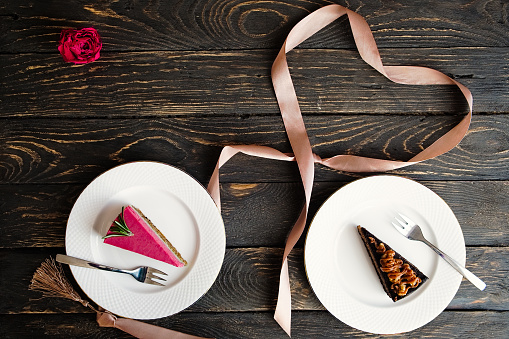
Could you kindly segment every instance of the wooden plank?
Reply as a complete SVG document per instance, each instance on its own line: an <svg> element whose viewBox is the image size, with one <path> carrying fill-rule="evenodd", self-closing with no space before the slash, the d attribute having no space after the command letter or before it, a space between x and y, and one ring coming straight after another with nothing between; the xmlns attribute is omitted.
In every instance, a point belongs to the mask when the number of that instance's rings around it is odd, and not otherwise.
<svg viewBox="0 0 509 339"><path fill-rule="evenodd" d="M0 42L0 52L6 53L33 52L56 52L56 45L61 29L72 27L95 26L103 37L105 52L123 50L162 50L279 48L290 29L310 12L331 3L325 0L281 2L253 1L219 1L203 0L190 2L164 1L153 1L145 4L136 2L122 1L107 2L53 1L49 4L22 0L0 3L2 36ZM460 0L451 0L437 6L432 3L427 4L417 0L382 2L349 2L342 0L336 2L366 17L379 44L384 47L407 47L497 46L508 46L508 30L504 17L504 3L477 0L467 3ZM338 33L349 32L348 26L344 19L333 29L325 30L310 46L317 47L330 46L343 48L352 46L351 39L338 38Z"/></svg>
<svg viewBox="0 0 509 339"><path fill-rule="evenodd" d="M282 249L261 247L262 248L235 248L227 249L222 268L216 281L208 292L184 312L247 312L275 310L282 253ZM15 250L0 250L0 255L2 259L1 274L11 278L0 280L0 287L3 292L0 296L0 314L43 313L76 313L91 312L79 303L59 298L41 298L41 293L27 290L34 272L45 259L65 251L61 249ZM508 280L507 279L509 247L467 247L467 267L487 283L487 289L482 293L464 279L455 297L447 308L451 310L490 310L505 311L509 310ZM303 249L295 249L290 255L290 269L292 296L292 308L297 311L322 310L324 309L314 294L307 280L303 260ZM65 267L66 276L74 285L77 291L81 291L74 281L69 269Z"/></svg>
<svg viewBox="0 0 509 339"><path fill-rule="evenodd" d="M291 152L280 117L252 117L243 119L216 117L195 117L197 118L139 119L4 119L0 122L0 183L87 183L104 171L122 163L141 160L152 160L171 164L186 171L203 183L207 183L217 161L222 145L253 144L270 146L285 152ZM403 116L361 116L305 117L309 136L315 152L323 158L341 154L352 154L384 159L407 160L437 139L459 120L458 116L433 116L425 117ZM475 115L470 131L458 147L434 159L392 172L420 180L509 180L508 151L509 115ZM296 164L288 162L262 159L239 154L222 168L221 177L222 182L250 183L257 182L300 182ZM349 181L364 175L341 173L316 165L316 181Z"/></svg>
<svg viewBox="0 0 509 339"><path fill-rule="evenodd" d="M48 3L20 0L0 3L0 188L0 263L0 338L131 337L115 329L98 328L93 312L70 300L41 298L39 293L27 290L32 274L45 258L63 252L66 219L77 196L92 179L112 166L138 160L155 160L178 166L206 184L223 145L248 143L271 146L286 152L290 151L271 84L270 67L290 27L312 11L331 2L322 0L281 2L251 1L108 1L92 2L55 0ZM507 91L509 40L505 3L482 0L445 2L437 6L416 0L384 2L339 2L367 17L386 65L406 64L433 67L468 86L474 94L474 120L468 136L452 151L436 159L392 173L418 180L442 196L458 216L467 242L467 266L489 284L484 293L464 281L453 301L437 319L412 333L392 336L490 338L509 337L509 292L508 279L509 235L507 231L509 186L508 142L509 102ZM379 75L358 59L347 20L340 19L289 54L291 71L313 148L323 158L341 153L406 160L437 139L463 115L467 107L458 91L451 87L395 85ZM302 204L302 190L296 165L238 155L222 171L223 214L228 246L223 267L215 284L198 302L179 314L150 322L166 327L206 337L231 338L287 338L273 319L283 242ZM306 280L301 239L290 258L294 338L332 338L385 337L363 333L347 326L325 311ZM89 65L75 66L63 62L56 49L60 29L81 26L95 26L105 41L101 59ZM345 174L318 166L310 215L337 189L364 174ZM66 273L78 289L67 267Z"/></svg>
<svg viewBox="0 0 509 339"><path fill-rule="evenodd" d="M3 198L0 207L0 222L3 234L0 247L20 248L27 247L65 247L65 230L68 217L74 203L84 187L80 185L18 185L14 186L8 185L0 185L0 194Z"/></svg>
<svg viewBox="0 0 509 339"><path fill-rule="evenodd" d="M104 55L100 61L91 64L74 66L63 63L57 54L12 54L0 56L4 76L0 77L1 117L137 117L207 115L230 115L236 117L255 115L280 115L270 77L270 70L276 54L276 50L250 50L246 51L201 51L114 53ZM296 50L288 56L302 111L306 115L343 114L462 114L467 110L465 100L455 86L409 86L392 83L363 62L356 51L346 50ZM506 90L508 73L505 67L509 59L509 48L395 49L381 50L383 61L388 65L413 65L431 67L458 79L472 91L475 99L475 111L489 113L508 112L509 96Z"/></svg>
<svg viewBox="0 0 509 339"><path fill-rule="evenodd" d="M409 333L396 335L378 335L362 332L346 325L325 311L316 311L312 312L292 312L292 338L401 338L412 337L438 339L459 337L468 339L495 338L506 338L509 333L509 320L508 312L444 312L428 324ZM272 312L258 313L233 313L221 314L213 313L183 313L159 320L147 322L163 327L198 336L231 339L245 338L249 339L262 338L288 338L274 320ZM0 329L0 335L5 338L71 338L76 337L99 338L133 338L119 330L111 328L100 328L95 321L94 315L6 315L0 316L0 320L3 325Z"/></svg>
<svg viewBox="0 0 509 339"><path fill-rule="evenodd" d="M222 213L229 247L257 247L261 246L282 247L289 231L296 219L304 202L303 191L300 183L230 183L222 185ZM0 206L0 225L3 225L3 232L0 238L0 248L53 247L64 247L65 227L71 208L85 185L48 185L29 184L25 185L0 185L0 196L7 197ZM468 246L509 246L509 233L507 229L509 198L509 181L423 181L422 183L442 197L450 206L458 219ZM315 184L310 209L310 220L324 201L346 182L322 182ZM298 243L299 248L303 246L304 237Z"/></svg>

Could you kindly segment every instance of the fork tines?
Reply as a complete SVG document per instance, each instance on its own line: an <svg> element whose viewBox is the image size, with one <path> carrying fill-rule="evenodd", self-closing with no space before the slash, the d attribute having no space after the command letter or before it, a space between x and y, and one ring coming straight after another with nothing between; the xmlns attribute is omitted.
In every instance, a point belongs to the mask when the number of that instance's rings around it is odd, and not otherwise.
<svg viewBox="0 0 509 339"><path fill-rule="evenodd" d="M147 283L160 286L164 286L165 285L159 282L160 281L164 282L167 280L160 276L167 276L167 274L166 273L161 271L154 268L149 267L146 274L145 283Z"/></svg>
<svg viewBox="0 0 509 339"><path fill-rule="evenodd" d="M398 214L404 221L401 220L396 217L394 218L397 222L398 223L392 222L390 223L399 231L405 235L407 234L404 234L410 230L407 229L411 226L412 222L412 221L403 215L399 213Z"/></svg>
<svg viewBox="0 0 509 339"><path fill-rule="evenodd" d="M414 223L407 217L400 213L397 214L407 223L404 225L409 225ZM399 221L397 222L403 223L400 221L396 218Z"/></svg>
<svg viewBox="0 0 509 339"><path fill-rule="evenodd" d="M397 218L395 218L398 223L392 222L391 223L395 228L397 230L401 232L402 233L403 233L405 229L405 225L402 221Z"/></svg>

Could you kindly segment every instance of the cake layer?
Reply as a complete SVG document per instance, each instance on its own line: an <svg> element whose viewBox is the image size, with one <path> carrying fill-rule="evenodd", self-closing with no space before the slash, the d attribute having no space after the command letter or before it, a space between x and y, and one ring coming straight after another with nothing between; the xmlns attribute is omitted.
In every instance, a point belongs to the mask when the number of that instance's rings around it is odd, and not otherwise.
<svg viewBox="0 0 509 339"><path fill-rule="evenodd" d="M394 302L400 300L409 295L421 287L428 277L418 270L415 266L385 243L361 226L357 226L359 233L368 252L379 278L386 293Z"/></svg>
<svg viewBox="0 0 509 339"><path fill-rule="evenodd" d="M157 228L153 223L134 207L129 205L118 215L110 227L104 239L104 243L146 256L151 258L165 262L177 267L181 267L187 265L187 263L176 249Z"/></svg>

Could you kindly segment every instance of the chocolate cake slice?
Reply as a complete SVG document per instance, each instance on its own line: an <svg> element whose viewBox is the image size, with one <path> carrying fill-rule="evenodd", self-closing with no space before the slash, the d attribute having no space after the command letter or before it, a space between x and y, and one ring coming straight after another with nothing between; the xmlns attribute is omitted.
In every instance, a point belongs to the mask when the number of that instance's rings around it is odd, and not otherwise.
<svg viewBox="0 0 509 339"><path fill-rule="evenodd" d="M418 270L416 267L385 243L361 226L357 226L360 235L368 252L380 280L387 295L395 302L409 295L421 287L428 277Z"/></svg>

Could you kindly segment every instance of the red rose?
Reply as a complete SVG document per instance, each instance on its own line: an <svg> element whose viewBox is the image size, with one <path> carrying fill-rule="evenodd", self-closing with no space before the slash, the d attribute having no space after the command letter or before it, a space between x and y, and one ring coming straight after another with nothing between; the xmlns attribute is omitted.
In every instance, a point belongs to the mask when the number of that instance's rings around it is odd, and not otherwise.
<svg viewBox="0 0 509 339"><path fill-rule="evenodd" d="M92 62L96 60L100 57L100 51L102 47L102 42L100 36L93 27L76 30L70 29L66 29L61 32L58 49L66 62L72 62L76 64L82 64Z"/></svg>

